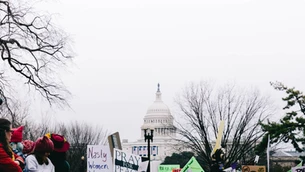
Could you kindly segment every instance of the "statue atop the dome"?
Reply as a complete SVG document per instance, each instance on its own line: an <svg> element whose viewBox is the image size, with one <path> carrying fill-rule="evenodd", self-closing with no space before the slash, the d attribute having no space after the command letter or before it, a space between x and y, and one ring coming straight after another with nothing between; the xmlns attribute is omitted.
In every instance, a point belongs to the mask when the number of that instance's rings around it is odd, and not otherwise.
<svg viewBox="0 0 305 172"><path fill-rule="evenodd" d="M157 92L160 92L160 84L158 83L157 87L158 86Z"/></svg>

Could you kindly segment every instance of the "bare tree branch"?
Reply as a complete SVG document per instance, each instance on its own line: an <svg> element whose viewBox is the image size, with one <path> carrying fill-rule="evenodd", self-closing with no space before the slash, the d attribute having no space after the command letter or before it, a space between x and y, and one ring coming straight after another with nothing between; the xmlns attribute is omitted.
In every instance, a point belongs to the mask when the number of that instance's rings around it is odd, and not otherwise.
<svg viewBox="0 0 305 172"><path fill-rule="evenodd" d="M225 166L227 167L238 160L243 161L247 161L253 157L254 157L254 149L259 140L264 134L259 125L260 121L264 121L271 113L270 103L269 103L267 98L261 97L258 91L247 92L237 89L235 85L229 85L218 91L214 91L213 87L206 82L202 82L199 84L192 83L187 86L182 93L176 100L182 116L187 120L178 122L178 131L182 138L177 140L193 151L206 165L205 170L209 171L211 167L212 163L211 153L216 139L220 120L225 120L225 128L222 139L222 143L227 145L226 163Z"/></svg>
<svg viewBox="0 0 305 172"><path fill-rule="evenodd" d="M5 65L7 65L16 73L20 76L25 83L36 89L49 103L50 105L55 104L67 105L66 96L68 92L61 83L55 80L56 69L61 66L64 67L67 61L72 58L71 56L72 52L69 51L68 40L64 33L58 29L57 29L51 24L51 20L46 16L33 15L30 8L19 8L14 7L13 1L6 1L0 0L0 50L1 58Z"/></svg>

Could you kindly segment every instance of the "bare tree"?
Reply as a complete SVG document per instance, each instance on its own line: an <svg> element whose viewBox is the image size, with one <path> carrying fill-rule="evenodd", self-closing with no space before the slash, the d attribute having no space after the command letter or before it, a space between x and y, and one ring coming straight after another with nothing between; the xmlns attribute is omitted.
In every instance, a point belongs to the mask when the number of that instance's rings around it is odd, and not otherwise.
<svg viewBox="0 0 305 172"><path fill-rule="evenodd" d="M247 92L237 88L233 85L228 85L217 91L214 91L213 87L207 82L202 82L198 84L192 83L186 86L181 95L178 96L176 100L184 122L178 122L178 133L182 136L179 140L182 144L193 151L198 157L200 162L204 162L204 169L208 171L210 170L212 163L211 153L216 139L220 120L225 120L225 127L221 143L227 146L227 151L225 159L226 164L224 165L227 167L232 163L238 160L245 161L249 159L254 150L256 144L263 135L263 133L260 128L259 122L264 120L271 114L272 110L267 98L261 97L258 91Z"/></svg>
<svg viewBox="0 0 305 172"><path fill-rule="evenodd" d="M23 125L26 121L26 119L29 115L28 109L26 106L22 106L20 101L16 100L11 100L12 104L9 109L8 106L0 106L0 117L8 119L12 122L12 127L17 127ZM4 104L9 98L6 97Z"/></svg>
<svg viewBox="0 0 305 172"><path fill-rule="evenodd" d="M59 105L67 105L66 98L68 92L58 78L56 74L57 69L66 65L66 63L71 57L69 49L67 36L63 32L52 25L50 17L41 15L36 15L31 8L26 7L26 2L23 4L19 4L23 1L11 0L0 0L0 57L6 70L4 71L0 71L0 83L6 83L10 86L13 86L5 78L14 74L19 78L18 82L23 82L29 85L29 88L33 88L41 94L49 103L51 105L55 103ZM4 91L3 84L1 84L2 88L0 86L0 97L6 97Z"/></svg>
<svg viewBox="0 0 305 172"><path fill-rule="evenodd" d="M0 97L2 104L1 102L0 109L0 117L3 118L9 119L12 123L12 127L18 127L25 124L26 122L26 120L29 115L28 103L23 102L22 104L20 100L19 100L8 97L10 96L1 96L2 95L3 95L3 92L1 88L3 88L3 84L1 82L1 78L0 81ZM8 105L9 103L7 102L10 102L10 105Z"/></svg>
<svg viewBox="0 0 305 172"><path fill-rule="evenodd" d="M67 161L69 162L71 169L70 171L78 171L82 168L86 168L86 159L87 145L105 144L107 140L107 136L109 135L108 131L99 126L93 126L87 123L82 123L74 121L67 123L62 123L52 122L50 116L46 116L40 123L36 123L29 119L28 119L24 125L24 129L23 133L24 135L24 139L27 139L35 141L37 138L42 136L48 133L54 133L58 134L63 135L70 144L70 148L67 154ZM80 157L84 156L83 161Z"/></svg>
<svg viewBox="0 0 305 172"><path fill-rule="evenodd" d="M55 133L58 133L64 135L69 142L71 146L70 147L67 159L70 164L71 168L70 172L71 171L79 171L79 169L84 168L82 163L86 162L86 159L87 145L90 145L105 144L107 140L107 136L109 135L108 131L99 126L93 126L89 124L85 123L80 123L76 121L66 124L57 124L54 130ZM82 161L81 157L83 156L85 157Z"/></svg>
<svg viewBox="0 0 305 172"><path fill-rule="evenodd" d="M25 126L24 127L23 132L23 140L29 139L28 140L36 141L36 139L45 135L45 134L50 132L54 130L55 123L53 121L52 123L52 118L50 115L44 114L41 119L40 121L34 120L29 117L27 117L21 125Z"/></svg>

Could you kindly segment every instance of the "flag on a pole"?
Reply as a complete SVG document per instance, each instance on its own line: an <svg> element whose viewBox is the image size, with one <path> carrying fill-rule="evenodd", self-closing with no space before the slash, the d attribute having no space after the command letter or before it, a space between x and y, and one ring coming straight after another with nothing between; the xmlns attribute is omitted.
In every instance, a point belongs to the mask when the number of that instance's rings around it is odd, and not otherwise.
<svg viewBox="0 0 305 172"><path fill-rule="evenodd" d="M221 142L224 128L225 122L224 120L221 120L218 128L218 131L215 145L211 153L211 156L215 153L217 149L221 148Z"/></svg>

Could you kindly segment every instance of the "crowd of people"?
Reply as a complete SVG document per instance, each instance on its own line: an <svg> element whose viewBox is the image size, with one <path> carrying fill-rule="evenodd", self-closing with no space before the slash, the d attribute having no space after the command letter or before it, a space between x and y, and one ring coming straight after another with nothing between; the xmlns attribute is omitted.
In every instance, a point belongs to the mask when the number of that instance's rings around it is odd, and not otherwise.
<svg viewBox="0 0 305 172"><path fill-rule="evenodd" d="M66 153L70 147L69 142L61 135L53 133L48 133L34 141L28 140L23 140L22 137L23 126L16 128L12 128L12 123L8 120L0 117L0 171L3 172L70 172L70 166L66 159Z"/></svg>

